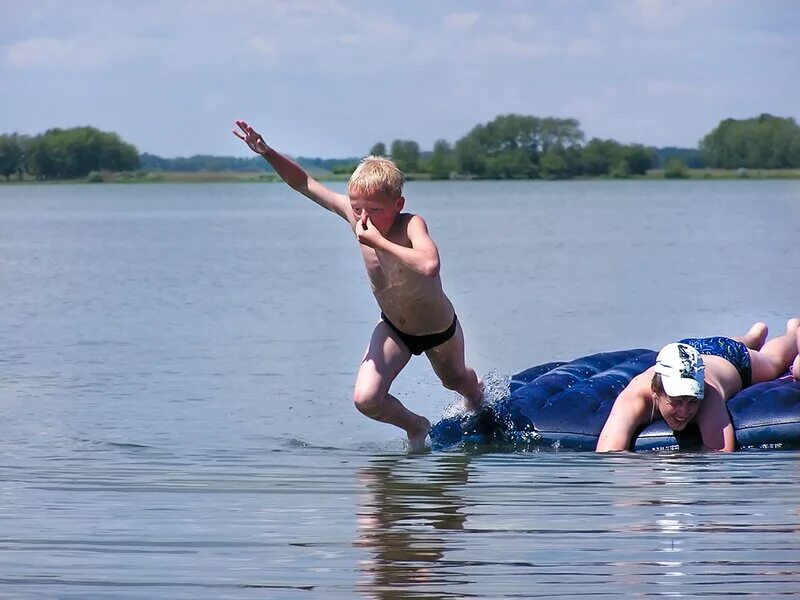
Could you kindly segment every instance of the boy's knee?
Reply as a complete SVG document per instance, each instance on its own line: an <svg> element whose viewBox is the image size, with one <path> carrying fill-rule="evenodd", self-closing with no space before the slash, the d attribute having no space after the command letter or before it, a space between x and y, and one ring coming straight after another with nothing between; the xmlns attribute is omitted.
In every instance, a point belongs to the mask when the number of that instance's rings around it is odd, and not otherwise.
<svg viewBox="0 0 800 600"><path fill-rule="evenodd" d="M353 402L358 411L367 416L375 419L379 414L381 409L382 401L385 395L378 390L361 387L357 387L354 391L353 396Z"/></svg>

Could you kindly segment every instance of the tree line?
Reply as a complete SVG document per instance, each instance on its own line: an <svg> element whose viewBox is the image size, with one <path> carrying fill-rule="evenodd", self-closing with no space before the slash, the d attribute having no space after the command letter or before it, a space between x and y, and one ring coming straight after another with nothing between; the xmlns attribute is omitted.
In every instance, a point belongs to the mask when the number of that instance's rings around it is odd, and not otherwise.
<svg viewBox="0 0 800 600"><path fill-rule="evenodd" d="M651 168L663 168L667 177L681 177L686 175L686 168L714 167L727 169L744 168L765 169L800 168L800 129L793 119L763 114L756 118L743 120L726 119L704 138L696 149L668 147L664 148L647 147L641 144L623 144L611 139L592 138L587 143L577 120L537 117L511 114L498 116L489 123L478 125L453 145L445 140L437 140L431 153L422 153L415 141L395 140L387 151L385 144L379 142L370 149L370 154L391 156L403 171L428 173L434 179L462 176L490 179L532 178L557 179L585 176L625 177L644 174Z"/></svg>
<svg viewBox="0 0 800 600"><path fill-rule="evenodd" d="M782 118L763 113L759 117L742 120L726 119L700 141L700 148L709 166L729 169L746 168L761 168L776 169L800 167L800 128L792 118Z"/></svg>
<svg viewBox="0 0 800 600"><path fill-rule="evenodd" d="M686 167L701 168L706 166L730 169L747 168L800 168L800 129L793 119L763 114L758 117L742 120L726 119L702 139L698 148L653 148L638 144L623 144L614 140L593 138L586 142L578 120L566 118L543 118L525 115L507 114L476 126L453 144L443 139L437 140L431 151L421 151L417 141L396 139L388 147L382 142L374 144L368 154L391 156L401 170L410 174L424 174L433 179L446 179L456 177L490 179L562 179L584 176L625 177L644 174L650 168L664 168L668 176L682 176ZM0 174L6 178L27 176L42 180L80 178L99 171L228 171L249 172L271 169L259 156L244 158L202 155L185 158L164 158L139 151L112 132L104 132L92 127L79 127L70 129L51 129L40 135L30 137L16 134L0 135ZM358 162L357 158L329 159L300 157L295 160L308 169L349 174Z"/></svg>
<svg viewBox="0 0 800 600"><path fill-rule="evenodd" d="M40 135L28 136L16 134L0 135L0 174L7 179L15 175L19 177L26 175L42 180L57 179L72 179L86 177L91 171L126 171L139 169L139 155L136 147L121 140L118 134L111 132L104 132L92 127L77 127L69 129L52 128Z"/></svg>
<svg viewBox="0 0 800 600"><path fill-rule="evenodd" d="M499 116L489 123L478 125L453 145L442 139L436 141L431 152L422 154L416 141L395 140L388 151L384 143L377 143L370 150L370 154L391 156L401 170L411 173L428 173L432 179L446 179L455 175L485 179L541 178L548 179L567 178L582 175L609 175L623 177L644 173L654 165L657 159L652 150L640 144L625 145L613 140L592 139L584 145L584 134L576 119L542 118L523 115L510 114Z"/></svg>
<svg viewBox="0 0 800 600"><path fill-rule="evenodd" d="M270 169L269 165L260 156L255 156L244 158L225 156L199 155L188 157L166 158L147 153L139 155L140 169L147 171L186 172L220 172L224 171L245 172L261 171L265 168ZM354 157L333 159L299 157L294 160L306 168L323 171L336 171L358 162L359 159Z"/></svg>

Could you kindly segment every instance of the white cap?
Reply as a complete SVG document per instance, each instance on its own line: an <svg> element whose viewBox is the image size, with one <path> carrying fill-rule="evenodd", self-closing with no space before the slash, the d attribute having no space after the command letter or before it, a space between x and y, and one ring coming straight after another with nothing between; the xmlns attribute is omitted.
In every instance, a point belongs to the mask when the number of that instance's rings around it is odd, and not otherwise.
<svg viewBox="0 0 800 600"><path fill-rule="evenodd" d="M661 349L656 358L655 372L661 375L662 385L666 394L672 397L691 396L700 399L704 398L704 363L699 353L692 347L683 343L670 343Z"/></svg>

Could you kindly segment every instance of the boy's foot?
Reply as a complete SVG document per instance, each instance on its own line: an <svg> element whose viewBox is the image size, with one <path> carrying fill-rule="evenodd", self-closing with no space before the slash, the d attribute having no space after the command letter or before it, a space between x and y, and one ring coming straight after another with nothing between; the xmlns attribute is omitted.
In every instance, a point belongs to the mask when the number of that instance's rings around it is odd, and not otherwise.
<svg viewBox="0 0 800 600"><path fill-rule="evenodd" d="M478 386L480 391L478 396L476 400L472 400L466 397L463 398L466 411L471 412L478 410L483 404L484 400L484 385L483 381L479 377L478 382Z"/></svg>
<svg viewBox="0 0 800 600"><path fill-rule="evenodd" d="M407 431L409 451L412 452L422 452L425 448L425 441L431 426L431 425L428 419L420 416L419 425L412 430Z"/></svg>

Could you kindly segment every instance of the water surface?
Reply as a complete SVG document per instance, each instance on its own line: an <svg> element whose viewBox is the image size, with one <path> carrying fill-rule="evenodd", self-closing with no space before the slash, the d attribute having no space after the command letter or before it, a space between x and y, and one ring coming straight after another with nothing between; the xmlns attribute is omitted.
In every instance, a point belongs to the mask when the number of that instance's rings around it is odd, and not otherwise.
<svg viewBox="0 0 800 600"><path fill-rule="evenodd" d="M5 598L462 598L672 596L791 596L800 588L800 521L797 489L799 452L758 451L729 456L666 453L643 456L601 456L563 451L520 454L406 454L400 433L359 416L349 401L354 374L378 314L347 225L280 184L152 185L0 186L0 340L0 499L0 584ZM800 262L797 251L800 187L797 182L508 182L410 183L406 189L407 209L423 213L443 256L443 280L466 331L468 359L482 375L494 371L499 378L537 363L625 347L655 347L684 335L741 334L754 320L765 320L776 333L800 308ZM411 408L436 419L453 404L423 359L414 359L392 388Z"/></svg>

